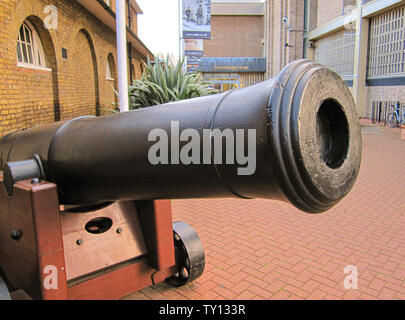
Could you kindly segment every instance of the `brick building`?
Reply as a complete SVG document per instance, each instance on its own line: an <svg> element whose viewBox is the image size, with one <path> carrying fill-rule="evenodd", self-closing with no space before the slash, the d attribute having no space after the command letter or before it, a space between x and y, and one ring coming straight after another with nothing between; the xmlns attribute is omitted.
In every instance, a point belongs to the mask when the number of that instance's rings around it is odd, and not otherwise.
<svg viewBox="0 0 405 320"><path fill-rule="evenodd" d="M380 105L384 102L391 104L397 101L405 102L405 0L339 0L335 1L323 0L267 0L266 9L266 32L267 78L276 75L287 63L299 58L306 57L316 60L339 73L349 86L356 101L359 115L368 118L372 116L372 105Z"/></svg>
<svg viewBox="0 0 405 320"><path fill-rule="evenodd" d="M221 91L248 86L264 80L264 75L266 68L264 53L264 4L261 0L242 1L232 0L234 1L212 0L211 23L211 39L203 42L204 54L201 64L201 71L206 81L213 83L214 86Z"/></svg>
<svg viewBox="0 0 405 320"><path fill-rule="evenodd" d="M266 74L266 78L270 78L275 76L281 71L284 66L293 61L302 58L304 54L304 43L305 0L266 0L265 39L265 52L267 59Z"/></svg>
<svg viewBox="0 0 405 320"><path fill-rule="evenodd" d="M0 137L14 130L27 128L39 124L68 119L82 115L98 115L108 113L114 106L116 99L113 88L117 88L117 60L115 26L115 0L7 0L0 3ZM142 71L142 63L151 53L137 36L137 14L142 13L135 0L131 0L127 2L127 30L129 53L129 72L130 79L140 78Z"/></svg>
<svg viewBox="0 0 405 320"><path fill-rule="evenodd" d="M340 73L351 87L353 95L357 103L359 114L364 117L371 118L372 104L387 102L391 104L397 101L405 102L405 0L347 0L331 5L330 1L320 0L309 7L309 13L313 20L310 24L308 39L313 45L309 51L309 55Z"/></svg>

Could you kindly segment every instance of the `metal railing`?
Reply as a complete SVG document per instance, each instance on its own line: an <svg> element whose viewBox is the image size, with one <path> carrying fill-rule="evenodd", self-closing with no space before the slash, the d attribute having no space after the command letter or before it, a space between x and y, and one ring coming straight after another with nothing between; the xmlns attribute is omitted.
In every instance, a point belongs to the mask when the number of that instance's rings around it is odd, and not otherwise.
<svg viewBox="0 0 405 320"><path fill-rule="evenodd" d="M372 123L383 123L385 126L387 123L388 117L391 113L395 111L396 105L399 101L374 101L372 102L372 106L371 119ZM400 106L403 107L405 106L405 103L400 103Z"/></svg>

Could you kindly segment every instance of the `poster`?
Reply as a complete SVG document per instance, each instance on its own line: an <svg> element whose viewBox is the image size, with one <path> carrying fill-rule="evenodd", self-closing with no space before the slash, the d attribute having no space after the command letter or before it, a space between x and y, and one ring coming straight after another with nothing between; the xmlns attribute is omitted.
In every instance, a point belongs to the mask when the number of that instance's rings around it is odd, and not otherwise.
<svg viewBox="0 0 405 320"><path fill-rule="evenodd" d="M185 55L188 56L202 56L203 54L203 40L201 39L184 39L184 45Z"/></svg>
<svg viewBox="0 0 405 320"><path fill-rule="evenodd" d="M183 4L182 11L183 39L211 39L211 0L182 0Z"/></svg>

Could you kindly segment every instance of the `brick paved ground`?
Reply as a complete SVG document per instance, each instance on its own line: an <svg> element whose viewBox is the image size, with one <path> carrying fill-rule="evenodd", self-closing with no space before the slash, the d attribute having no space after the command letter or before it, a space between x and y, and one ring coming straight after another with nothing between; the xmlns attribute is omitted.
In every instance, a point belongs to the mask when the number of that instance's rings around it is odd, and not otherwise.
<svg viewBox="0 0 405 320"><path fill-rule="evenodd" d="M177 289L165 284L149 287L126 298L131 299L344 299L405 299L405 142L399 139L399 129L365 127L363 138L364 143L363 162L358 182L350 195L329 212L319 215L304 214L286 203L264 200L240 200L234 199L173 201L174 219L184 221L192 225L198 233L205 247L206 257L206 269L201 278L189 285ZM355 265L358 269L358 290L345 290L343 283L345 275L344 268L348 265Z"/></svg>

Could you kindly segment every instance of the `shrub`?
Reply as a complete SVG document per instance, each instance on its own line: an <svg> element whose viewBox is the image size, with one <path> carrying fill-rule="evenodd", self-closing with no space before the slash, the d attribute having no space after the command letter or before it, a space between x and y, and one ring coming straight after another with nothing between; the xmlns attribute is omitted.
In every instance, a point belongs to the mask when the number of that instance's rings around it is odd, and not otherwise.
<svg viewBox="0 0 405 320"><path fill-rule="evenodd" d="M218 93L215 89L211 88L207 83L203 81L199 73L190 73L184 70L182 60L175 65L168 56L165 60L160 60L157 62L151 62L149 58L145 66L145 70L140 80L135 80L129 88L130 109L137 109L196 97Z"/></svg>

